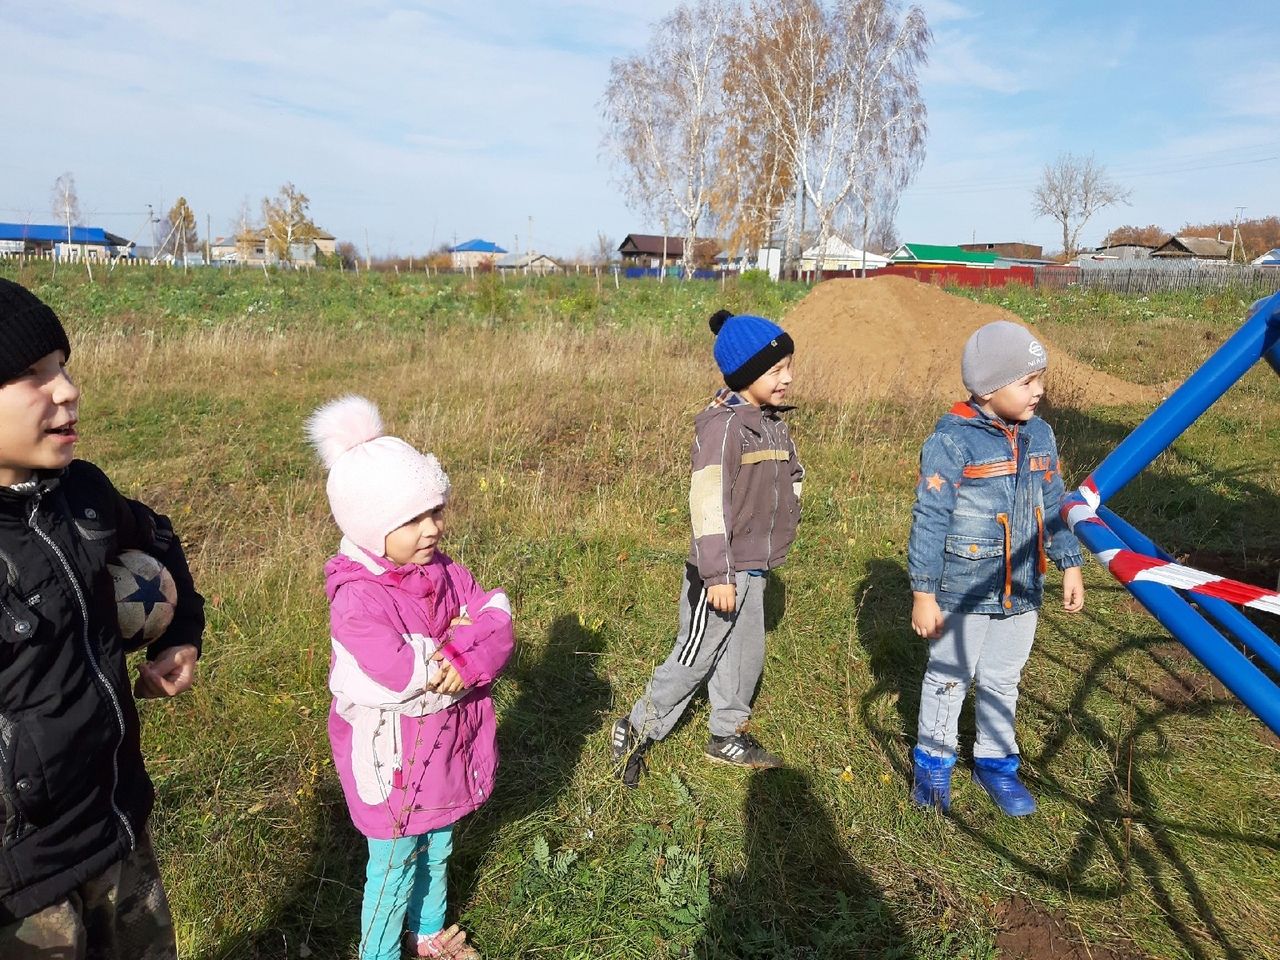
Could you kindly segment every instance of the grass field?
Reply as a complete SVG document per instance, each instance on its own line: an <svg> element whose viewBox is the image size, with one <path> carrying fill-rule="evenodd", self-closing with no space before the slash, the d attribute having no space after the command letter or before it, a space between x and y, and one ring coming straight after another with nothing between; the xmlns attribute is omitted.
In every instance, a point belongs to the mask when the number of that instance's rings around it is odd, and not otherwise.
<svg viewBox="0 0 1280 960"><path fill-rule="evenodd" d="M706 704L651 754L651 775L632 793L611 778L606 734L670 646L688 527L686 500L690 420L716 385L705 318L719 304L780 315L803 287L598 283L592 278L513 283L373 275L122 271L89 284L81 273L14 272L61 311L74 335L73 369L84 385L82 454L102 464L121 488L169 513L185 539L210 616L199 688L173 702L143 704L144 741L160 798L153 828L186 957L215 958L352 957L356 941L363 843L347 821L324 736L328 634L320 567L336 545L319 466L302 442L301 420L317 403L348 390L375 398L394 432L437 453L455 484L447 548L487 585L504 585L515 604L520 648L497 688L502 766L492 802L460 825L451 872L451 906L488 957L921 958L1012 956L1019 935L1052 957L1280 957L1280 749L1101 569L1087 567L1087 610L1073 617L1047 606L1024 685L1018 732L1042 812L1026 821L1002 820L960 768L951 818L918 813L907 801L909 758L925 650L909 631L905 552L918 446L938 414L881 400L802 406L789 417L807 470L804 522L790 560L770 586L771 637L755 732L787 759L787 770L749 776L703 762ZM1118 509L1168 547L1274 583L1280 551L1280 389L1268 371L1256 371L1116 501ZM1183 376L1235 327L1244 304L992 291L988 294L1107 372L1152 384ZM1076 409L1063 397L1050 414L1076 481L1148 411Z"/></svg>

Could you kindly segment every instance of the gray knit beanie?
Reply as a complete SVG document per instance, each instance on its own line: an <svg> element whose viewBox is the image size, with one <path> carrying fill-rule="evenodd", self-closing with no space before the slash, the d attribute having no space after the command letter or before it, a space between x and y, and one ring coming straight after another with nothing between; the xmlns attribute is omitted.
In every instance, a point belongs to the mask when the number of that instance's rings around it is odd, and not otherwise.
<svg viewBox="0 0 1280 960"><path fill-rule="evenodd" d="M973 333L966 343L962 358L962 378L965 388L973 395L979 397L989 395L1029 374L1046 369L1048 361L1047 354L1043 346L1023 326L1007 321L995 321L985 325Z"/></svg>
<svg viewBox="0 0 1280 960"><path fill-rule="evenodd" d="M70 354L70 345L65 330L54 311L26 288L14 282L0 278L0 384L7 383L44 356L56 350L61 350L67 358Z"/></svg>

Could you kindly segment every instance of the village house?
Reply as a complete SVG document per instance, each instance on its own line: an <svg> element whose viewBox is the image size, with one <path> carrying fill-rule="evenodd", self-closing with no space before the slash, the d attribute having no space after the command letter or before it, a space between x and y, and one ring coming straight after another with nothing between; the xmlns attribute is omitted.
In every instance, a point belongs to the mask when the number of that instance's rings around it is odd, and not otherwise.
<svg viewBox="0 0 1280 960"><path fill-rule="evenodd" d="M972 252L985 252L994 253L1001 258L1015 261L1028 260L1041 260L1043 256L1043 249L1042 245L1020 242L1011 242L979 243L975 242L958 245L961 250Z"/></svg>
<svg viewBox="0 0 1280 960"><path fill-rule="evenodd" d="M241 236L219 237L209 243L210 260L214 263L237 263L256 266L275 264L280 259L268 251L267 234L263 229L249 231ZM310 240L292 244L290 260L295 264L316 265L318 255L331 256L336 253L336 237L319 229Z"/></svg>
<svg viewBox="0 0 1280 960"><path fill-rule="evenodd" d="M544 275L563 272L563 268L557 261L546 255L533 250L522 254L508 254L495 262L497 269L503 272Z"/></svg>
<svg viewBox="0 0 1280 960"><path fill-rule="evenodd" d="M453 270L467 270L494 266L499 257L508 253L505 249L492 242L476 238L448 248Z"/></svg>
<svg viewBox="0 0 1280 960"><path fill-rule="evenodd" d="M56 224L0 223L0 254L22 254L51 255L67 259L107 260L130 255L134 245L131 241L98 227L70 226Z"/></svg>
<svg viewBox="0 0 1280 960"><path fill-rule="evenodd" d="M934 245L910 243L901 245L890 257L891 262L897 263L924 266L945 266L954 265L981 268L994 268L999 257L995 252L965 250L959 246Z"/></svg>
<svg viewBox="0 0 1280 960"><path fill-rule="evenodd" d="M618 250L624 267L657 268L681 263L684 255L684 238L658 235L628 234L619 245ZM697 266L712 266L723 247L717 240L710 238L695 238L693 261Z"/></svg>
<svg viewBox="0 0 1280 960"><path fill-rule="evenodd" d="M1231 242L1215 238L1174 236L1150 253L1150 257L1162 259L1176 258L1206 260L1228 260L1232 249Z"/></svg>
<svg viewBox="0 0 1280 960"><path fill-rule="evenodd" d="M800 267L801 271L846 271L866 269L870 270L889 265L889 257L859 249L840 237L832 236L822 245L814 245L801 252Z"/></svg>

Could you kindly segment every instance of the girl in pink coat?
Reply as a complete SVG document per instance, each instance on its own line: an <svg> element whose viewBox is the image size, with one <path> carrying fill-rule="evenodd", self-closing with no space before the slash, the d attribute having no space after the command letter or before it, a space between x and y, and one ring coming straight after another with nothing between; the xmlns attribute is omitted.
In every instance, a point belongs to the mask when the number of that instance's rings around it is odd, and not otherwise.
<svg viewBox="0 0 1280 960"><path fill-rule="evenodd" d="M319 408L307 422L308 433L329 471L327 490L333 515L343 535L339 551L324 567L330 604L332 647L329 683L333 698L328 727L336 767L354 825L368 839L369 857L361 920L360 960L393 960L400 957L402 931L410 954L423 957L479 958L456 924L445 929L446 869L454 823L484 803L492 791L497 764L496 721L489 688L512 654L514 639L509 602L501 590L484 591L468 570L439 550L450 483L436 458L384 433L377 407L361 397L347 396Z"/></svg>

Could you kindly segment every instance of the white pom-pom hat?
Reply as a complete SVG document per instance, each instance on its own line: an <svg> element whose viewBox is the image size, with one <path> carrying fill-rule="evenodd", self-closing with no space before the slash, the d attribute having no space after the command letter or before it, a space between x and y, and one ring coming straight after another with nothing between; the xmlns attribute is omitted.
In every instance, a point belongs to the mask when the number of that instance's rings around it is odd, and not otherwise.
<svg viewBox="0 0 1280 960"><path fill-rule="evenodd" d="M384 435L380 412L370 400L350 394L319 407L307 420L306 433L329 471L327 491L334 519L345 537L375 556L385 556L385 536L406 522L447 502L451 482L434 455L421 453L399 438Z"/></svg>

